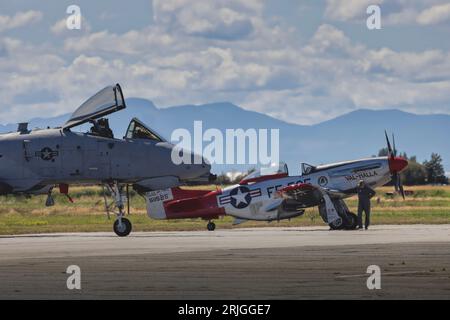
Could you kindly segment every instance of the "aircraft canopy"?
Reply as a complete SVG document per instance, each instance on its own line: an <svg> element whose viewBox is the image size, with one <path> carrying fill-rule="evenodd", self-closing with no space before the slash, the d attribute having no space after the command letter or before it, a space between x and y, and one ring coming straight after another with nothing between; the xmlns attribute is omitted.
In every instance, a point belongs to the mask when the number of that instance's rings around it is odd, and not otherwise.
<svg viewBox="0 0 450 320"><path fill-rule="evenodd" d="M284 174L288 175L288 167L286 163L282 162L278 163L274 163L267 167L265 167L259 168L252 172L244 178L241 181L250 180L266 176L278 175L279 174Z"/></svg>
<svg viewBox="0 0 450 320"><path fill-rule="evenodd" d="M123 109L126 107L122 91L120 85L116 84L115 86L108 86L98 92L87 100L73 113L68 121L64 124L63 128L68 129L79 125L89 121L94 120Z"/></svg>
<svg viewBox="0 0 450 320"><path fill-rule="evenodd" d="M154 131L149 128L142 122L138 119L137 118L133 118L130 123L127 130L126 134L124 138L129 139L139 139L152 140L158 142L166 141L161 136Z"/></svg>

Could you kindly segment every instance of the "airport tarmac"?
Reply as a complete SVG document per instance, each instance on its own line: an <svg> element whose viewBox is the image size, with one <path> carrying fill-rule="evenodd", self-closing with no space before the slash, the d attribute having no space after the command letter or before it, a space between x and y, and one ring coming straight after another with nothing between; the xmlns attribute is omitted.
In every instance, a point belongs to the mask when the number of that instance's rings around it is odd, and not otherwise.
<svg viewBox="0 0 450 320"><path fill-rule="evenodd" d="M12 236L0 236L0 299L252 299L337 299L341 298L386 299L450 299L450 225L405 225L401 226L373 226L369 231L329 231L325 227L233 229L229 230L172 232L136 232L125 238L119 238L112 233L41 234ZM67 277L66 270L69 265L78 265L81 269L81 290L68 290L66 284ZM381 290L368 290L366 283L369 274L365 272L369 265L378 265L381 270Z"/></svg>

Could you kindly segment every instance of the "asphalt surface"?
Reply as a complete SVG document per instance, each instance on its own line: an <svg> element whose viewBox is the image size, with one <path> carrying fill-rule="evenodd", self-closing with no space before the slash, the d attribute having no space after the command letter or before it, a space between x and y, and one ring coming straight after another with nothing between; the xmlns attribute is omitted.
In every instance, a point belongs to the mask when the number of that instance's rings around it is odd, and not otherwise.
<svg viewBox="0 0 450 320"><path fill-rule="evenodd" d="M450 225L409 225L405 226L375 226L367 231L330 231L321 227L299 228L265 228L186 232L154 232L132 233L128 238L118 238L112 233L85 233L0 236L0 299L337 299L341 298L384 299L450 299ZM81 270L81 290L68 290L66 282L69 276L65 271L69 265L78 265ZM381 271L381 289L368 290L366 283L369 276L366 268L371 265L378 265Z"/></svg>

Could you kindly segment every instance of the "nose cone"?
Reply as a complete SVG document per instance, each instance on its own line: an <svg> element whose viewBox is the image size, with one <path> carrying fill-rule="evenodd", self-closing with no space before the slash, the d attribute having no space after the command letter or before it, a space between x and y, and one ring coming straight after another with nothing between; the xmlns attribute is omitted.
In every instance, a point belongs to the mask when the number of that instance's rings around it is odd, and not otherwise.
<svg viewBox="0 0 450 320"><path fill-rule="evenodd" d="M203 159L202 164L194 165L195 167L194 171L195 170L199 176L205 176L205 175L209 176L211 168L211 166L208 161L204 158Z"/></svg>
<svg viewBox="0 0 450 320"><path fill-rule="evenodd" d="M408 161L405 159L401 157L393 157L388 159L389 163L389 167L391 172L400 172L405 169L408 165Z"/></svg>
<svg viewBox="0 0 450 320"><path fill-rule="evenodd" d="M186 163L181 164L182 170L183 171L179 177L183 180L193 182L208 182L210 178L211 172L210 174L211 165L207 159L199 155L194 153L190 153L189 156L192 162Z"/></svg>

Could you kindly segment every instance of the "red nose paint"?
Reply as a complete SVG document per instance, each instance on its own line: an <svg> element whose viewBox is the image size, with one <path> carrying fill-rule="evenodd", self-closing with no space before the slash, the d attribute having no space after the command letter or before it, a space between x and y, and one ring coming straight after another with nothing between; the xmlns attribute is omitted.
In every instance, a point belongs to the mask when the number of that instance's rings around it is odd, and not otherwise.
<svg viewBox="0 0 450 320"><path fill-rule="evenodd" d="M392 173L393 172L400 172L407 167L408 163L408 161L403 158L399 157L393 157L388 159L389 163L389 167Z"/></svg>

